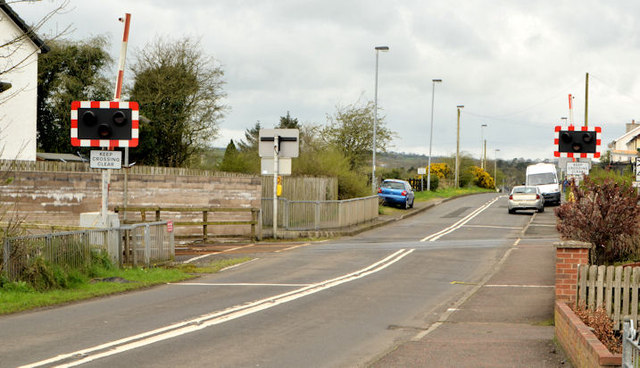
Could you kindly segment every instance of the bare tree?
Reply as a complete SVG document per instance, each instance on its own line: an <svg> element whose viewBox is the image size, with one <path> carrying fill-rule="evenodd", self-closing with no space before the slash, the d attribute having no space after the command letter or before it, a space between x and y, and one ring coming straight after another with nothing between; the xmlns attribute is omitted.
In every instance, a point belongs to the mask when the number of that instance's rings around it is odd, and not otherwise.
<svg viewBox="0 0 640 368"><path fill-rule="evenodd" d="M47 48L46 44L39 39L37 34L41 29L53 16L62 12L69 3L70 0L58 0L55 8L46 14L33 25L27 25L9 5L19 3L28 3L41 2L41 0L14 0L12 1L0 0L0 8L8 14L13 21L18 20L18 25L22 31L16 36L0 42L0 76L20 68L24 66L31 56L41 50ZM16 58L20 49L23 47L24 43L30 40L40 40L39 42L33 42L39 47L30 53ZM53 39L57 38L68 32L71 26L68 27L48 39Z"/></svg>

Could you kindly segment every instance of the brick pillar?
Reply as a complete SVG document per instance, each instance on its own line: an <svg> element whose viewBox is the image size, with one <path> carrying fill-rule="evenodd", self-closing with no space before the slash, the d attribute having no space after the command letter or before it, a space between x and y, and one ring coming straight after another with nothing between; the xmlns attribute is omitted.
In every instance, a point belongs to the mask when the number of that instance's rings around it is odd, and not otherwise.
<svg viewBox="0 0 640 368"><path fill-rule="evenodd" d="M578 264L589 264L589 251L592 247L591 243L576 241L562 241L554 243L556 250L556 267L555 292L556 300L568 302L568 304L576 301L578 274Z"/></svg>

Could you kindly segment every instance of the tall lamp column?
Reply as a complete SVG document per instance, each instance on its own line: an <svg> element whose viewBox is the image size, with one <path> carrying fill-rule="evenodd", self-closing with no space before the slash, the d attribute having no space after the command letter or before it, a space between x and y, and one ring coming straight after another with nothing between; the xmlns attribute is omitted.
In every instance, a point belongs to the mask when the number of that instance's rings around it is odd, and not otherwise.
<svg viewBox="0 0 640 368"><path fill-rule="evenodd" d="M430 182L431 184L431 169L432 149L433 127L434 106L435 84L443 81L440 79L432 79L432 95L431 118L430 130L429 141L429 151L427 171L427 191L431 190Z"/></svg>
<svg viewBox="0 0 640 368"><path fill-rule="evenodd" d="M374 101L374 115L373 136L372 159L372 193L376 193L376 178L375 174L376 164L376 147L377 125L378 118L377 113L377 106L378 84L378 67L379 51L385 52L389 51L389 46L375 46L376 55L375 78Z"/></svg>

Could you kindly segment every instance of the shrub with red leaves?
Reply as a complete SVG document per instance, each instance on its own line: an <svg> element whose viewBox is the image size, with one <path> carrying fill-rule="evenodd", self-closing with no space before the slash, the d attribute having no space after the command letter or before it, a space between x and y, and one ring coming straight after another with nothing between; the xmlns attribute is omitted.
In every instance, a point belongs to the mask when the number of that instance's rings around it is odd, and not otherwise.
<svg viewBox="0 0 640 368"><path fill-rule="evenodd" d="M594 244L594 248L592 252L592 264L602 264L625 260L637 250L633 237L638 233L640 220L640 207L638 203L639 197L635 189L627 185L617 183L609 178L598 184L586 177L581 185L577 186L572 183L571 188L575 201L567 202L554 210L558 219L556 227L564 239L584 241Z"/></svg>
<svg viewBox="0 0 640 368"><path fill-rule="evenodd" d="M583 322L593 330L594 334L607 348L612 353L622 353L622 343L621 336L613 330L613 322L604 309L600 308L593 311L585 308L584 305L573 308L574 312Z"/></svg>

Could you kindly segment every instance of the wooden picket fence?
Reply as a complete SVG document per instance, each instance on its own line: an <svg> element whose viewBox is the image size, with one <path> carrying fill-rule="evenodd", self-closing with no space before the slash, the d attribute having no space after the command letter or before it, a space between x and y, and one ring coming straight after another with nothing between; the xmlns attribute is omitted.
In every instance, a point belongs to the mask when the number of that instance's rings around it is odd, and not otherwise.
<svg viewBox="0 0 640 368"><path fill-rule="evenodd" d="M593 310L599 308L603 308L611 318L614 324L614 330L620 330L624 317L628 316L637 323L639 304L640 274L640 267L607 266L585 265L579 265L578 270L577 303L581 305L586 305L588 309Z"/></svg>

